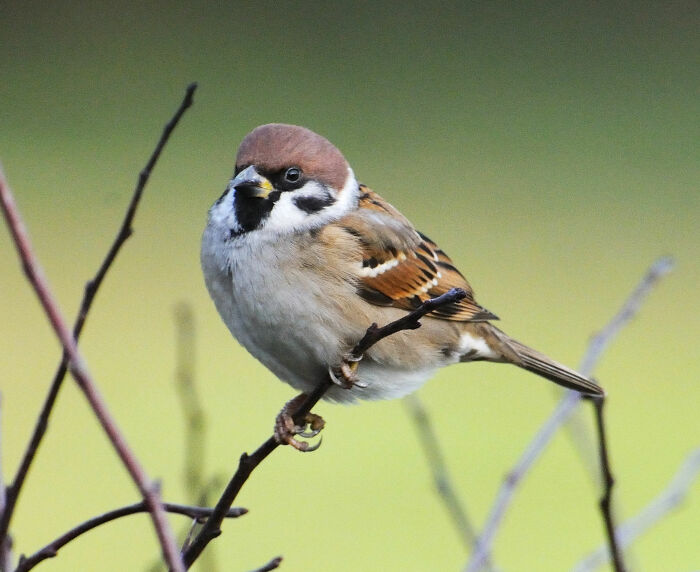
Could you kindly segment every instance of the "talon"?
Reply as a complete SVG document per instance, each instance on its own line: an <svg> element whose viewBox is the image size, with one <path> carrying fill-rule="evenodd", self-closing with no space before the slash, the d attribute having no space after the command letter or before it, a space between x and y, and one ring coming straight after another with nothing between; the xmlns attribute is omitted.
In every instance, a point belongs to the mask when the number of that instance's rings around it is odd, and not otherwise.
<svg viewBox="0 0 700 572"><path fill-rule="evenodd" d="M355 356L351 354L345 354L340 365L329 369L332 380L337 384L346 389L354 387L363 388L368 386L364 383L360 382L357 372L359 362L362 360L362 356Z"/></svg>
<svg viewBox="0 0 700 572"><path fill-rule="evenodd" d="M311 413L307 413L303 420L303 425L298 425L293 421L292 413L306 398L306 394L301 394L285 404L285 405L277 416L275 421L274 432L274 437L277 443L290 445L301 452L312 452L319 448L322 440L320 438L318 443L312 446L307 442L298 440L294 437L299 436L305 438L310 438L318 435L325 425L325 421L318 415Z"/></svg>

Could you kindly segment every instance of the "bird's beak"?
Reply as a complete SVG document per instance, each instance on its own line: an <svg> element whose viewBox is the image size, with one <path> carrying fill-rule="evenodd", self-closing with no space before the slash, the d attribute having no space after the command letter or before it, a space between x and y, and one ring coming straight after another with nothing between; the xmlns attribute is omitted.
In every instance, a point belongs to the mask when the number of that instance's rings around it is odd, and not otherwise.
<svg viewBox="0 0 700 572"><path fill-rule="evenodd" d="M251 165L239 173L231 182L230 186L235 189L236 193L248 198L267 198L274 188L268 179L259 174L256 170L254 166Z"/></svg>

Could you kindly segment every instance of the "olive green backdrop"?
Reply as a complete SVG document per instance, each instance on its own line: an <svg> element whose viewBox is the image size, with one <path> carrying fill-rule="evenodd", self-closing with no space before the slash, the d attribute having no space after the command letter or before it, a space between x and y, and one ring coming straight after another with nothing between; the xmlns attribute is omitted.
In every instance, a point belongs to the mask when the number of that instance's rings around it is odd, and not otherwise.
<svg viewBox="0 0 700 572"><path fill-rule="evenodd" d="M474 285L480 302L501 316L503 329L566 363L576 366L590 336L607 322L656 256L672 254L678 263L606 354L596 374L610 394L608 413L611 451L623 516L634 515L663 488L687 455L700 444L698 328L699 185L698 8L694 2L609 4L543 3L517 9L508 4L344 3L159 4L3 2L0 6L0 158L32 233L38 255L68 316L76 310L85 280L94 272L116 230L139 171L190 81L199 81L195 104L178 128L155 171L135 223L136 229L99 295L81 345L111 409L151 476L162 478L164 498L179 502L190 495L183 484L183 420L173 383L175 364L174 306L181 300L191 304L196 318L196 375L206 415L205 472L224 477L232 472L242 451L249 451L270 434L273 417L291 393L231 339L206 294L197 259L207 209L231 177L237 143L252 127L272 120L303 124L330 138L346 155L359 177L391 201L449 253ZM439 502L404 406L400 401L345 407L323 404L316 409L328 420L322 448L311 456L280 449L255 473L237 501L251 513L227 525L214 547L220 570L249 570L281 553L284 570L459 570L468 557ZM443 371L420 392L431 413L459 493L480 527L502 478L556 402L553 387L532 375L503 366L476 363ZM31 552L82 519L137 499L137 494L72 382L63 389L48 433L19 504L13 528L16 552ZM558 436L520 488L495 545L495 563L503 570L566 570L604 541L595 486L565 434ZM60 354L4 232L0 233L0 315L3 476L12 476ZM138 515L103 527L66 547L46 570L144 570L158 553L149 520ZM695 485L687 502L636 543L631 563L644 570L690 570L700 566L700 487Z"/></svg>

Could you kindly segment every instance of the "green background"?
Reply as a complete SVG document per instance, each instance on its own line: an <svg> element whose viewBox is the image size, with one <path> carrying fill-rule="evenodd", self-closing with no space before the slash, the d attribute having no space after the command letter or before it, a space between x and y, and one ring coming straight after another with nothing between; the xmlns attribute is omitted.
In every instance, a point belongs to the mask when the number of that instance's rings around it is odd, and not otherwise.
<svg viewBox="0 0 700 572"><path fill-rule="evenodd" d="M165 499L182 502L193 493L183 486L184 426L173 380L175 361L174 305L183 300L192 305L196 321L196 374L207 424L205 473L225 478L241 455L268 437L275 413L292 394L229 337L205 291L197 259L207 208L219 196L232 172L237 143L254 125L274 121L303 124L328 137L344 152L359 178L386 197L447 251L471 281L481 303L499 315L507 332L572 366L581 358L589 337L608 321L654 259L668 253L678 260L675 272L661 283L604 357L596 374L609 393L608 420L617 499L625 517L635 514L663 488L688 454L700 444L698 336L699 103L698 10L696 2L630 3L442 4L316 3L257 2L248 5L3 2L0 6L0 159L31 231L35 247L67 316L74 315L86 279L93 274L117 229L138 173L189 82L200 82L195 100L159 162L135 222L136 229L99 295L81 345L109 406L150 475L162 479ZM404 405L398 400L350 407L321 404L317 409L328 423L322 448L311 456L280 449L254 474L237 501L251 513L227 524L213 548L221 570L249 570L281 553L284 570L458 570L468 558L438 499ZM490 364L474 364L445 369L420 392L437 428L457 489L479 527L504 476L552 408L557 396L550 385L523 371ZM138 499L133 487L73 383L64 389L12 525L17 553L30 552L87 517ZM495 544L495 563L504 570L566 570L604 541L595 485L565 434L559 434L522 485ZM3 476L12 476L60 354L5 235L0 238L0 315ZM46 570L144 570L157 553L149 520L138 515L106 526L67 546ZM640 570L688 570L700 567L700 488L696 483L686 503L636 543L630 563Z"/></svg>

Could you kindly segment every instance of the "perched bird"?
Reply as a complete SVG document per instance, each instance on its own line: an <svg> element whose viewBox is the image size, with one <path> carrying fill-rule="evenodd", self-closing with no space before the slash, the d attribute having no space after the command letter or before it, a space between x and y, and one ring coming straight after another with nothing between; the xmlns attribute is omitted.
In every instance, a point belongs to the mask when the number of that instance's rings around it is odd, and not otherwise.
<svg viewBox="0 0 700 572"><path fill-rule="evenodd" d="M352 387L343 382L327 391L325 398L338 402L401 397L419 388L438 368L456 363L481 360L514 364L563 386L596 397L604 393L595 382L511 338L490 322L498 317L476 303L471 287L449 257L431 240L421 233L395 208L358 180L342 153L325 138L302 126L270 124L257 127L244 138L237 153L234 177L211 208L202 242L201 259L206 285L220 315L235 338L279 378L305 394L311 391L362 337L371 323L386 324L406 314L424 301L459 286L468 296L423 318L421 329L399 332L374 345L357 366ZM275 433L277 440L304 449L306 444L294 439L306 429L294 425L286 407L279 416ZM308 421L317 430L322 424L313 415Z"/></svg>

